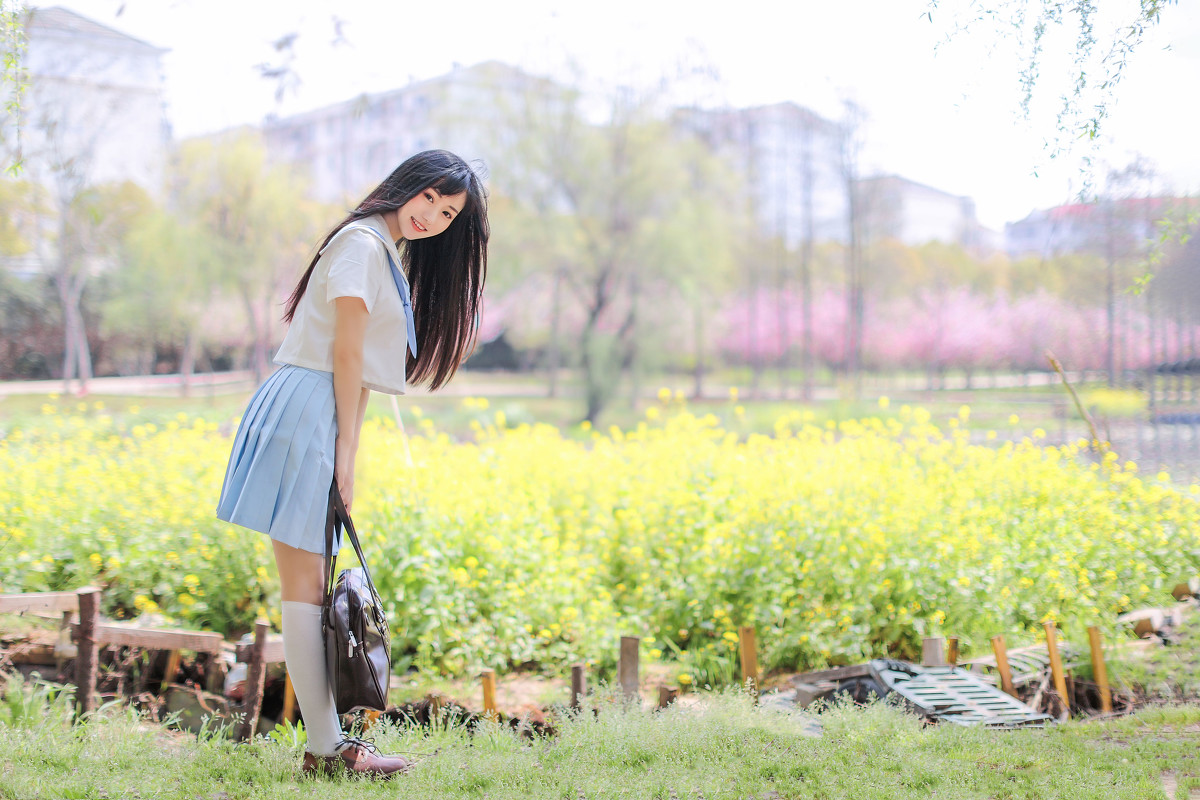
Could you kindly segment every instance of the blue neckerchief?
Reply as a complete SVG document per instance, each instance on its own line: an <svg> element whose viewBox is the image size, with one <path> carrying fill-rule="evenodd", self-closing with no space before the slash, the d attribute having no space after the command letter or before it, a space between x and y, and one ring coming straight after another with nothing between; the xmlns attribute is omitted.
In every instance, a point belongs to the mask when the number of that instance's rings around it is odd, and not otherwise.
<svg viewBox="0 0 1200 800"><path fill-rule="evenodd" d="M358 224L346 225L343 231L352 227L371 232L385 244L385 250L394 283L400 296L404 309L406 322L408 345L415 359L417 354L417 340L409 284L392 257L392 250L395 245L389 242L376 230L370 226Z"/></svg>

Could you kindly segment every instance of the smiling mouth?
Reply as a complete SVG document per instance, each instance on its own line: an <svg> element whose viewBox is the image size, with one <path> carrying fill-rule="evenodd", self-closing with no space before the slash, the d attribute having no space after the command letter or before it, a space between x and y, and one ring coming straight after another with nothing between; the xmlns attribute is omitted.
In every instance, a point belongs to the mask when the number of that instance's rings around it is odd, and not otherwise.
<svg viewBox="0 0 1200 800"><path fill-rule="evenodd" d="M427 232L427 228L426 228L416 221L414 217L410 217L411 222L414 228L419 232Z"/></svg>

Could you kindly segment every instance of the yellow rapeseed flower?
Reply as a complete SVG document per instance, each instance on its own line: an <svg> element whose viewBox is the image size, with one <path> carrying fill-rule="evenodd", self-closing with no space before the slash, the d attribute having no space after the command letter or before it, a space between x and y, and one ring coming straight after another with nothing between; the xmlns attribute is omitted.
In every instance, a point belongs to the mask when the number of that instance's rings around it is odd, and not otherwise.
<svg viewBox="0 0 1200 800"><path fill-rule="evenodd" d="M607 639L586 634L624 616L691 641L687 657L712 658L722 667L736 664L735 622L762 614L760 586L777 586L781 640L801 643L804 667L888 652L876 630L907 636L954 620L955 632L981 642L998 627L1014 632L1054 607L1065 629L1124 609L1198 571L1200 492L1138 477L1134 468L1093 472L1077 443L1057 448L1039 441L974 443L922 409L902 406L893 418L848 420L822 429L810 409L786 411L762 432L728 429L713 415L675 407L670 393L653 426L641 421L631 430L567 435L545 424L499 426L474 416L479 437L460 442L425 418L404 444L398 428L375 416L365 422L355 516L379 561L378 588L401 616L422 614L422 597L451 597L466 613L428 617L418 650L437 640L448 645L431 656L445 672L514 657L504 632L528 624L524 647L537 640L546 659L601 660ZM213 519L211 504L220 486L236 422L185 416L143 425L140 438L130 435L134 420L58 414L35 418L0 441L0 539L39 540L36 551L23 542L0 568L0 584L35 592L66 575L94 575L114 555L113 588L144 614L156 593L181 625L233 629L252 624L260 588L272 594L264 609L276 608L278 587L258 572L269 544L264 536ZM221 603L198 603L201 590ZM872 635L849 636L856 624Z"/></svg>

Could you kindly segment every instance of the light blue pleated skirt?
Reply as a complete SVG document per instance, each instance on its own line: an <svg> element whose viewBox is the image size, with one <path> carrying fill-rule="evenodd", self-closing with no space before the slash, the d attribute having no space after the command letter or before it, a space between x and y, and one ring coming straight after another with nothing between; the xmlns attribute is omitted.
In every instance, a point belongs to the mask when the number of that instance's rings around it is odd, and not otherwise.
<svg viewBox="0 0 1200 800"><path fill-rule="evenodd" d="M316 553L323 553L329 493L333 478L337 425L332 373L285 365L268 378L254 393L241 420L233 445L217 509L217 518L269 534L271 538L291 546ZM339 546L335 538L333 548L335 555Z"/></svg>

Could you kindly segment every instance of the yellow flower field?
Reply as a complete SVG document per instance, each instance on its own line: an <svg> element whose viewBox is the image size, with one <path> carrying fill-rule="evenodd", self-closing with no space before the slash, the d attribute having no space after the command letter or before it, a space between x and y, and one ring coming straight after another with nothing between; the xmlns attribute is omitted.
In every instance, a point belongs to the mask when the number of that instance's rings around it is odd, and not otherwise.
<svg viewBox="0 0 1200 800"><path fill-rule="evenodd" d="M1075 447L1043 447L1033 440L993 447L970 445L956 418L940 429L923 409L900 408L896 416L814 426L803 411L781 418L771 436L730 432L714 416L694 416L669 397L632 431L593 432L582 442L544 425L506 427L502 414L470 400L481 420L474 441L456 443L424 419L407 440L390 419L370 420L362 435L355 512L378 586L390 607L398 669L411 663L449 673L527 665L558 672L575 660L590 661L603 675L612 668L620 635L645 636L644 658L676 661L682 684L736 681L737 626L755 624L764 667L814 668L881 654L916 657L923 635L958 635L966 653L984 651L992 634L1030 640L1048 618L1080 641L1088 624L1110 629L1116 614L1138 604L1163 602L1173 585L1200 572L1200 494L1139 476L1133 464L1087 464ZM216 521L213 515L234 422L222 426L181 416L162 423L127 427L103 415L69 416L48 410L39 422L0 439L0 579L4 591L58 590L94 583L105 588L105 613L120 618L155 612L178 624L239 634L264 612L278 625L278 592L267 537Z"/></svg>

